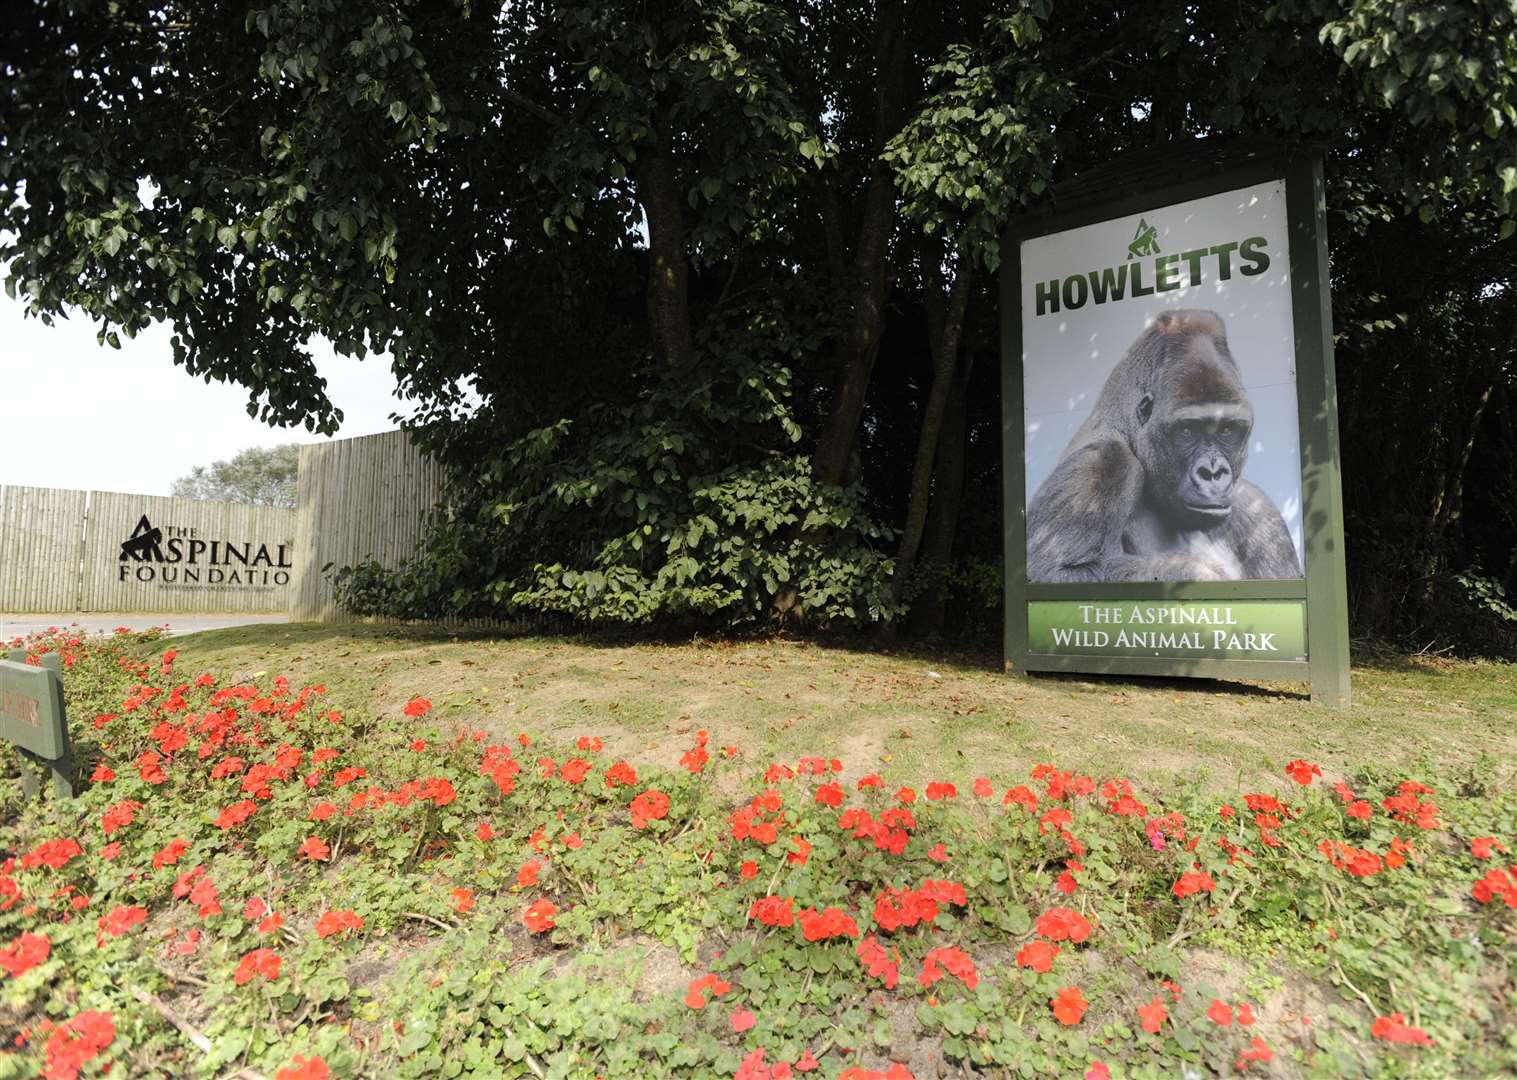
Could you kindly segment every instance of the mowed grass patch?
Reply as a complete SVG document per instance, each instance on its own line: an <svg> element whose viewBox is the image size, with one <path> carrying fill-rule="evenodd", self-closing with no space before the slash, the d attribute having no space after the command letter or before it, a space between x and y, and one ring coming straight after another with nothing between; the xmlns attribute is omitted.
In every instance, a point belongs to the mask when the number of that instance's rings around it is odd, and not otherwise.
<svg viewBox="0 0 1517 1080"><path fill-rule="evenodd" d="M367 702L377 715L396 716L413 693L426 693L439 706L435 719L506 738L526 729L559 736L599 735L634 762L671 764L693 729L706 728L718 742L741 746L745 754L787 761L828 747L841 754L850 777L877 771L893 784L930 774L959 783L980 775L1010 782L1044 759L1160 785L1178 776L1215 785L1278 785L1281 751L1311 753L1330 774L1372 761L1390 768L1467 764L1484 755L1517 762L1517 668L1509 664L1398 656L1377 657L1354 668L1354 706L1340 710L1311 706L1304 685L1060 676L1014 677L997 670L990 655L884 652L786 640L689 643L610 643L581 638L461 635L420 627L296 624L210 631L175 640L185 657L209 669L251 676L263 671L288 673L292 680L323 681L346 698Z"/></svg>

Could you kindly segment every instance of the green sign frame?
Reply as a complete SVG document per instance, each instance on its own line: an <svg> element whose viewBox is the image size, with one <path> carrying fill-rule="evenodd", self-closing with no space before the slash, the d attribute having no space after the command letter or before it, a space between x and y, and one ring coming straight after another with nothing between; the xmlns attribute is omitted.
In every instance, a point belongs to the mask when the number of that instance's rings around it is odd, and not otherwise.
<svg viewBox="0 0 1517 1080"><path fill-rule="evenodd" d="M1209 139L1190 150L1191 161L1176 165L1183 152L1169 152L1167 164L1150 167L1135 159L1115 161L1100 170L1101 177L1079 178L1067 200L1055 189L1055 211L1014 221L1001 241L1000 300L1002 355L1003 529L1004 537L1004 662L1007 670L1308 681L1313 703L1345 708L1351 702L1350 664L1337 399L1333 348L1323 164L1319 152L1272 143L1237 145L1217 151ZM1175 582L1030 582L1027 569L1027 510L1020 242L1273 180L1284 182L1294 346L1305 572L1302 579ZM1114 605L1135 603L1242 607L1263 602L1291 602L1303 612L1304 649L1292 659L1222 658L1209 649L1049 649L1046 638L1034 643L1030 622L1045 605L1057 602Z"/></svg>
<svg viewBox="0 0 1517 1080"><path fill-rule="evenodd" d="M43 654L40 666L27 664L25 650L12 650L6 659L0 659L0 736L15 745L22 756L30 762L44 766L53 774L55 794L71 799L75 793L75 772L61 677L61 662L57 653ZM22 772L23 790L29 798L37 792L37 780L31 768L24 765Z"/></svg>

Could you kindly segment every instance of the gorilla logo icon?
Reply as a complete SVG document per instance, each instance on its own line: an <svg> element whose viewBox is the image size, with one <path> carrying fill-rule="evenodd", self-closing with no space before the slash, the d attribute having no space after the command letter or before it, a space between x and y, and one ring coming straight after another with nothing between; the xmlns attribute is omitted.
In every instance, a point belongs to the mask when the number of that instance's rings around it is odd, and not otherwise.
<svg viewBox="0 0 1517 1080"><path fill-rule="evenodd" d="M1254 419L1219 316L1213 311L1180 310L1161 313L1111 372L1094 407L1032 499L1027 516L1027 574L1032 582L1184 581L1300 578L1302 569L1281 512L1262 490L1242 477Z"/></svg>

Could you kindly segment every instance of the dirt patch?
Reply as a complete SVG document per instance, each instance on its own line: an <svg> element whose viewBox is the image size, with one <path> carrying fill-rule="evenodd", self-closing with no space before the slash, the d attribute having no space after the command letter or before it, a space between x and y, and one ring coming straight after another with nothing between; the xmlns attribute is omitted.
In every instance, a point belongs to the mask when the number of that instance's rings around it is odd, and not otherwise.
<svg viewBox="0 0 1517 1080"><path fill-rule="evenodd" d="M1374 1018L1360 1003L1343 997L1335 987L1273 961L1251 966L1247 961L1212 950L1196 949L1186 955L1182 984L1212 987L1219 999L1232 1005L1249 1002L1257 1020L1250 1031L1264 1038L1276 1052L1268 1076L1294 1079L1306 1075L1293 1054L1280 1052L1289 1045L1308 1057L1317 1050L1313 1026L1330 1024L1329 1009L1346 1012L1355 1018L1353 1026L1332 1022L1335 1029L1367 1064L1373 1056L1361 1050L1361 1042L1352 1035L1356 1029L1367 1033ZM1268 980L1276 987L1266 994L1251 996L1246 984L1255 974Z"/></svg>

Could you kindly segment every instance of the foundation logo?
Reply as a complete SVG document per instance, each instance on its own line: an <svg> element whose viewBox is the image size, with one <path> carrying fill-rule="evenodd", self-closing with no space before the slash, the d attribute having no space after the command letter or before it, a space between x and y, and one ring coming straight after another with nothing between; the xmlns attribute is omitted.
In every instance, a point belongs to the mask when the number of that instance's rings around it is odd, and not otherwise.
<svg viewBox="0 0 1517 1080"><path fill-rule="evenodd" d="M152 527L147 516L143 515L130 537L121 544L120 561L128 560L164 562L165 558L161 548L162 536L161 530Z"/></svg>
<svg viewBox="0 0 1517 1080"><path fill-rule="evenodd" d="M240 543L225 539L207 540L199 537L199 529L194 527L154 526L144 513L131 534L120 546L118 579L122 582L131 579L141 582L194 588L239 586L258 588L282 587L290 582L290 544L276 544L272 553L268 544L247 541Z"/></svg>
<svg viewBox="0 0 1517 1080"><path fill-rule="evenodd" d="M1161 251L1157 243L1157 232L1156 227L1149 225L1144 219L1140 218L1133 240L1128 246L1128 259L1160 255Z"/></svg>

